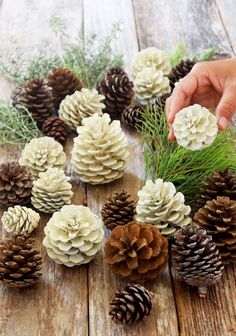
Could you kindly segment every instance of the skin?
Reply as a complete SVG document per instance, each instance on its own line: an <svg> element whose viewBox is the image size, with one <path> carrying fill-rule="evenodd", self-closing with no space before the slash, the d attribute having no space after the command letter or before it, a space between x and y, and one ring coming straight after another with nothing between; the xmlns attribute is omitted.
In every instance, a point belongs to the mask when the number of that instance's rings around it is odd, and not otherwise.
<svg viewBox="0 0 236 336"><path fill-rule="evenodd" d="M183 108L196 103L208 108L212 108L215 109L215 114L217 118L219 130L224 131L228 126L233 115L236 110L236 59L227 59L229 60L224 60L208 62L202 62L195 64L190 73L177 84L171 96L166 100L166 108L167 120L170 131L170 140L174 141L175 138L172 125L174 121L176 113L177 113Z"/></svg>

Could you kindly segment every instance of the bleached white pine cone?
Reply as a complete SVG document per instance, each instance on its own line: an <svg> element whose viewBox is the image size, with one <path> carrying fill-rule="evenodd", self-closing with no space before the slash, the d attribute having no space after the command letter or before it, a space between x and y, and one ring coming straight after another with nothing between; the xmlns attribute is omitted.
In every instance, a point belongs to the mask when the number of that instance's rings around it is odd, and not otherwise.
<svg viewBox="0 0 236 336"><path fill-rule="evenodd" d="M173 183L169 182L165 182L160 178L153 182L149 179L138 193L138 197L139 197L136 208L137 215L136 216L137 221L143 222L151 224L155 224L162 234L166 236L169 236L174 234L176 230L187 225L191 223L191 219L189 216L191 210L190 206L186 206L184 196L181 192L176 192L176 189Z"/></svg>
<svg viewBox="0 0 236 336"><path fill-rule="evenodd" d="M207 109L198 104L196 104L183 109L175 115L175 119L173 125L174 133L177 140L178 144L188 149L194 150L198 150L202 149L211 145L215 139L217 135L218 130L216 117Z"/></svg>
<svg viewBox="0 0 236 336"><path fill-rule="evenodd" d="M20 234L24 235L28 235L38 226L40 218L39 214L33 210L29 208L22 206L17 205L13 207L9 207L7 211L4 212L1 220L4 227L7 232L15 235Z"/></svg>
<svg viewBox="0 0 236 336"><path fill-rule="evenodd" d="M166 52L161 50L154 47L149 47L147 48L142 50L138 53L135 56L131 65L131 74L134 79L136 78L137 74L145 68L150 67L154 68L156 70L162 70L163 74L167 76L170 72L171 71L170 58Z"/></svg>
<svg viewBox="0 0 236 336"><path fill-rule="evenodd" d="M81 125L83 118L91 116L95 113L102 114L102 109L106 106L101 102L106 98L102 95L98 94L98 91L95 89L90 90L83 87L81 91L76 91L74 94L66 96L66 98L61 102L59 110L59 115L62 120L71 128L76 130L77 127Z"/></svg>
<svg viewBox="0 0 236 336"><path fill-rule="evenodd" d="M138 73L134 81L134 90L136 99L138 100L140 104L145 105L146 105L156 98L162 95L171 91L168 78L164 76L162 70L155 70L155 68L147 67L149 68L145 68Z"/></svg>
<svg viewBox="0 0 236 336"><path fill-rule="evenodd" d="M101 248L104 234L103 226L101 220L95 215L91 211L88 207L77 205L65 205L59 212L55 212L47 224L44 230L45 232L45 237L42 244L47 248L47 252L50 258L52 258L56 263L65 265L70 267L87 263L93 259Z"/></svg>
<svg viewBox="0 0 236 336"><path fill-rule="evenodd" d="M57 142L57 141L50 137L42 137L33 139L26 145L21 154L20 158L19 163L28 167L30 171L34 178L37 178L40 172L43 172L52 167L63 168L65 164L66 160L66 156L63 150L62 145Z"/></svg>
<svg viewBox="0 0 236 336"><path fill-rule="evenodd" d="M122 176L127 165L127 161L129 153L127 139L120 126L120 121L116 120L111 122L110 116L106 113L101 116L97 114L83 120L82 125L84 126L78 127L77 131L79 135L74 139L74 146L72 152L72 169L82 181L92 184L101 184L108 183L122 177Z"/></svg>
<svg viewBox="0 0 236 336"><path fill-rule="evenodd" d="M65 176L63 169L54 168L50 168L44 172L39 174L39 178L33 182L32 194L31 201L35 208L42 212L48 213L52 213L56 211L61 209L65 204L71 204L71 200L73 195L71 182L69 184L69 177Z"/></svg>

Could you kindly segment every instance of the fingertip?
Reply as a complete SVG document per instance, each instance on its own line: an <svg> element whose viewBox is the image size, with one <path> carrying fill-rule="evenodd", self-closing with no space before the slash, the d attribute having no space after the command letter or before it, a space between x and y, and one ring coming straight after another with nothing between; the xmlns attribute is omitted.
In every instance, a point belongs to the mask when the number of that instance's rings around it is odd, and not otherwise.
<svg viewBox="0 0 236 336"><path fill-rule="evenodd" d="M169 140L172 142L173 142L177 139L176 138L174 134L173 127L170 128L169 136Z"/></svg>
<svg viewBox="0 0 236 336"><path fill-rule="evenodd" d="M227 128L228 124L228 119L225 117L220 117L218 120L217 125L218 123L218 127L220 131L223 131Z"/></svg>

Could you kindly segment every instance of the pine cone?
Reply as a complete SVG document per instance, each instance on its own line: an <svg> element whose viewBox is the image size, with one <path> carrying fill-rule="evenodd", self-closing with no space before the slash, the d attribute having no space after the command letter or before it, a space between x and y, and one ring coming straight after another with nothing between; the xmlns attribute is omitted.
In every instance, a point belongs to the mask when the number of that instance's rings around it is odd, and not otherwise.
<svg viewBox="0 0 236 336"><path fill-rule="evenodd" d="M60 211L54 213L44 229L46 235L43 241L43 245L47 248L47 252L50 258L52 258L56 263L65 265L69 267L89 263L96 255L101 248L104 232L102 223L98 217L92 213L90 209L87 207L79 205L64 205Z"/></svg>
<svg viewBox="0 0 236 336"><path fill-rule="evenodd" d="M138 105L131 105L125 109L122 114L122 122L128 126L132 128L136 129L137 126L141 124L141 120L142 108Z"/></svg>
<svg viewBox="0 0 236 336"><path fill-rule="evenodd" d="M170 85L172 90L174 89L176 83L187 75L192 69L196 62L192 60L188 59L184 60L183 60L173 68L168 76L168 77L170 81Z"/></svg>
<svg viewBox="0 0 236 336"><path fill-rule="evenodd" d="M43 124L42 129L43 132L46 136L54 138L57 141L63 145L65 144L67 135L67 126L64 122L64 121L59 118L55 116L50 116L52 117L47 118Z"/></svg>
<svg viewBox="0 0 236 336"><path fill-rule="evenodd" d="M215 139L217 135L218 130L217 121L216 117L206 108L198 104L195 104L182 109L179 113L177 113L173 124L173 128L177 143L187 149L196 150L200 150L207 147L211 145Z"/></svg>
<svg viewBox="0 0 236 336"><path fill-rule="evenodd" d="M113 192L112 196L108 198L102 209L102 217L104 224L107 228L111 230L118 225L124 225L132 221L135 213L135 202L127 199L131 196L125 191L123 190L120 192Z"/></svg>
<svg viewBox="0 0 236 336"><path fill-rule="evenodd" d="M164 94L156 98L152 103L152 104L156 106L155 107L156 111L160 111L158 112L163 113L164 108L165 110L165 105L167 98L168 98L172 95L169 93L165 93L167 94Z"/></svg>
<svg viewBox="0 0 236 336"><path fill-rule="evenodd" d="M30 238L26 238L22 236L18 235L19 236L9 236L4 239L0 244L0 283L4 284L11 287L19 288L26 287L32 285L41 278L42 275L41 270L42 258L38 250L33 249L34 239Z"/></svg>
<svg viewBox="0 0 236 336"><path fill-rule="evenodd" d="M13 234L17 235L20 234L24 235L28 235L38 226L40 218L39 214L33 210L29 208L22 206L17 205L13 207L9 207L7 211L4 212L1 220L4 227L7 232Z"/></svg>
<svg viewBox="0 0 236 336"><path fill-rule="evenodd" d="M236 200L236 173L231 170L227 168L221 171L214 171L211 175L206 177L203 183L199 193L196 197L197 207L197 209L205 205L208 200L216 199L217 196L226 196L230 197L231 200Z"/></svg>
<svg viewBox="0 0 236 336"><path fill-rule="evenodd" d="M112 230L111 234L105 244L104 250L106 259L113 272L121 276L129 281L142 282L155 279L165 268L168 260L168 242L166 238L162 236L155 226L144 223L134 222L129 222L131 223L121 226L117 226Z"/></svg>
<svg viewBox="0 0 236 336"><path fill-rule="evenodd" d="M222 275L223 269L224 268L216 245L212 240L212 238L205 230L193 225L194 226L188 226L178 231L175 236L175 242L172 246L173 252L173 258L175 261L175 265L177 273L180 279L189 285L198 287L200 297L205 297L207 293L207 287L213 285L218 282Z"/></svg>
<svg viewBox="0 0 236 336"><path fill-rule="evenodd" d="M26 167L18 165L18 162L11 162L9 163L0 165L0 206L4 206L3 207L15 205L17 204L22 205L29 203L33 182L32 177L29 171Z"/></svg>
<svg viewBox="0 0 236 336"><path fill-rule="evenodd" d="M26 85L22 84L18 86L13 89L11 97L13 106L18 105L16 104L21 104L22 97L25 93L25 86Z"/></svg>
<svg viewBox="0 0 236 336"><path fill-rule="evenodd" d="M39 178L33 182L32 196L31 200L34 207L42 212L48 213L52 213L56 211L61 209L65 204L70 204L73 194L71 184L68 182L70 177L66 177L62 169L54 168L49 168L48 170L39 174Z"/></svg>
<svg viewBox="0 0 236 336"><path fill-rule="evenodd" d="M55 167L56 168L63 168L65 164L66 160L66 156L63 150L62 145L50 137L43 137L39 138L32 139L28 144L26 144L23 150L20 158L19 163L28 167L33 177L37 178L40 172L44 172L49 168Z"/></svg>
<svg viewBox="0 0 236 336"><path fill-rule="evenodd" d="M181 192L176 192L176 189L173 183L169 182L165 182L161 179L157 179L154 183L150 180L147 181L143 187L138 193L139 198L137 204L136 210L137 214L136 219L138 221L156 225L157 227L163 235L170 237L180 228L185 226L191 223L191 219L189 216L191 210L190 206L186 206L184 196Z"/></svg>
<svg viewBox="0 0 236 336"><path fill-rule="evenodd" d="M142 71L138 72L134 82L134 86L135 96L138 102L142 105L147 105L151 103L156 100L156 98L160 96L169 92L170 92L169 79L165 76L161 70L156 70L152 67L147 67L149 68L144 68Z"/></svg>
<svg viewBox="0 0 236 336"><path fill-rule="evenodd" d="M130 105L132 98L134 94L133 87L133 82L129 80L127 73L126 74L122 68L113 68L108 71L106 76L100 82L97 87L98 91L105 96L105 112L109 114L112 119L119 119L124 109Z"/></svg>
<svg viewBox="0 0 236 336"><path fill-rule="evenodd" d="M206 205L197 212L194 217L193 222L207 230L208 234L212 235L214 241L219 249L223 264L236 263L236 201L230 200L230 197L222 197L218 196L217 199L207 202Z"/></svg>
<svg viewBox="0 0 236 336"><path fill-rule="evenodd" d="M122 177L127 164L127 160L129 153L127 139L120 126L120 121L111 121L108 114L104 114L100 116L97 114L89 118L85 118L83 121L83 126L79 127L78 130L79 135L74 140L74 146L72 152L72 169L82 181L92 184L101 184L108 183Z"/></svg>
<svg viewBox="0 0 236 336"><path fill-rule="evenodd" d="M84 88L80 91L76 91L73 95L67 97L61 102L59 111L59 115L62 120L71 128L75 130L81 125L83 119L91 116L96 113L100 115L102 114L102 110L105 106L102 102L105 97L101 95L94 89L91 90Z"/></svg>
<svg viewBox="0 0 236 336"><path fill-rule="evenodd" d="M46 119L53 114L55 110L54 105L54 101L52 92L52 88L48 86L45 80L37 78L33 78L24 84L24 87L18 89L19 94L15 93L12 98L18 103L20 103L26 107L31 114L34 120L41 126ZM21 91L21 96L20 94Z"/></svg>
<svg viewBox="0 0 236 336"><path fill-rule="evenodd" d="M127 284L123 290L116 292L114 297L110 304L110 309L109 314L114 322L118 324L131 324L143 320L145 316L149 315L152 308L152 299L149 292L143 287L138 284Z"/></svg>
<svg viewBox="0 0 236 336"><path fill-rule="evenodd" d="M52 89L53 94L54 98L55 108L58 109L61 102L67 95L72 95L75 91L79 91L81 90L83 86L82 82L75 74L75 73L66 68L62 67L58 67L60 68L53 69L49 74L48 79L48 85L53 88Z"/></svg>
<svg viewBox="0 0 236 336"><path fill-rule="evenodd" d="M232 54L230 54L226 52L220 51L216 51L213 55L212 59L211 59L212 61L217 60L223 60L232 58Z"/></svg>

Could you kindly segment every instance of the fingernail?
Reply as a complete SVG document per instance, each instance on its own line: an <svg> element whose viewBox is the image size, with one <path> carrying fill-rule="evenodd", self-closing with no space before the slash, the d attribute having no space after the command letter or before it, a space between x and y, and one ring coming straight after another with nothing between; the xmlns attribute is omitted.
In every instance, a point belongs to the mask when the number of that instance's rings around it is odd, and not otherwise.
<svg viewBox="0 0 236 336"><path fill-rule="evenodd" d="M220 130L225 130L228 124L228 121L226 117L220 117L218 121L218 126Z"/></svg>

